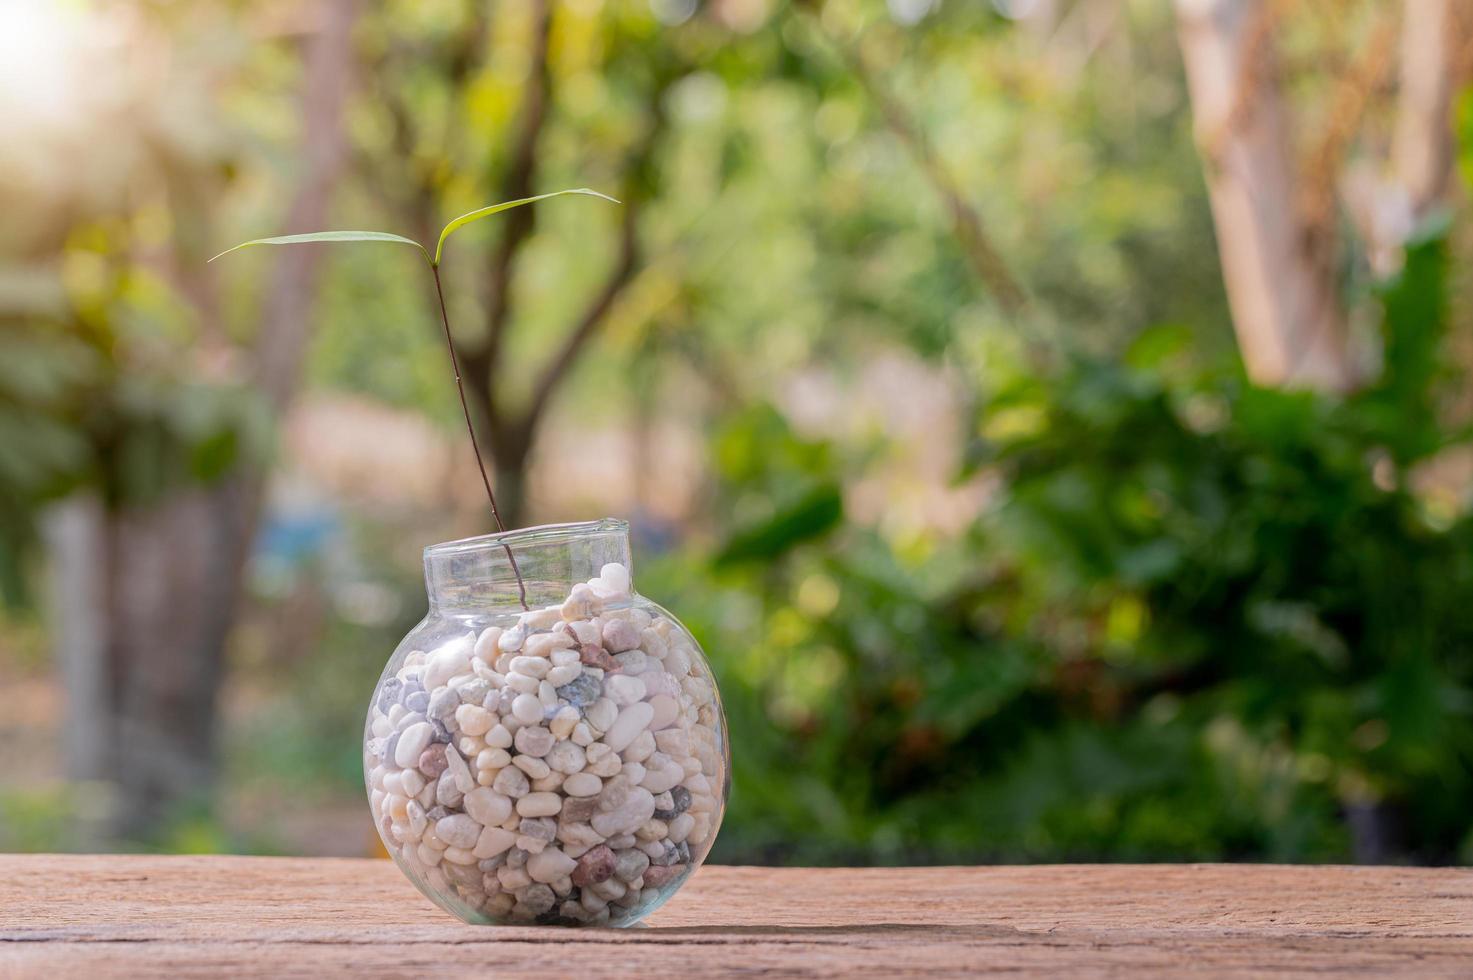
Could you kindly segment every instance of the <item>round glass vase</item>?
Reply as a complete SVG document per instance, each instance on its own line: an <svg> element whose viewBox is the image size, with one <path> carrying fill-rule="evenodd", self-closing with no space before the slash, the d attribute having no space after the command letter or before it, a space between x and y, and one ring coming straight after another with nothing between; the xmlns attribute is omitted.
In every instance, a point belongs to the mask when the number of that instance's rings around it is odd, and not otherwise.
<svg viewBox="0 0 1473 980"><path fill-rule="evenodd" d="M394 651L372 695L364 734L363 759L370 809L386 849L409 879L436 904L469 923L631 926L664 903L703 861L718 831L729 789L728 735L714 678L699 645L673 614L633 591L627 522L609 520L544 526L433 545L423 552L430 611Z"/></svg>

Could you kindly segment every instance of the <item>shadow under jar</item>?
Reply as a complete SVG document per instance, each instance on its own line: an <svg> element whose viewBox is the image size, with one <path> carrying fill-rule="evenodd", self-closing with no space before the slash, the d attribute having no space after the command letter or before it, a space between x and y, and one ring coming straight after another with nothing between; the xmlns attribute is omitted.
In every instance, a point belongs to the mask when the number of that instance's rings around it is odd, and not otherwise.
<svg viewBox="0 0 1473 980"><path fill-rule="evenodd" d="M430 610L392 655L372 696L364 737L364 769L371 810L385 847L411 881L435 903L469 923L632 926L666 901L702 862L716 836L728 794L730 765L725 722L712 672L697 643L674 615L633 591L627 522L607 519L595 522L544 526L433 545L424 554Z"/></svg>

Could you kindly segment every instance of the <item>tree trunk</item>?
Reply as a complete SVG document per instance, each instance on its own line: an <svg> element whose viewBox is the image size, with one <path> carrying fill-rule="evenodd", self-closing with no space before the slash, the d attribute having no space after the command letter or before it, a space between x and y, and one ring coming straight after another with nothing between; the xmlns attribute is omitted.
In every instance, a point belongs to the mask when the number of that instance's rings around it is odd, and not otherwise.
<svg viewBox="0 0 1473 980"><path fill-rule="evenodd" d="M184 806L209 802L215 769L215 717L227 639L235 616L265 478L262 471L249 464L214 487L180 488L156 504L105 509L93 500L69 501L60 508L48 526L55 580L58 656L67 690L69 723L64 726L69 767L74 778L106 780L113 785L111 833L127 840L153 839ZM308 47L303 94L303 177L286 223L295 231L322 224L328 195L342 167L347 136L342 121L350 79L352 26L357 14L357 0L323 0L320 28ZM278 413L287 407L297 386L319 271L319 257L311 252L280 257L257 342L255 383ZM185 263L195 275L204 275L198 262Z"/></svg>
<svg viewBox="0 0 1473 980"><path fill-rule="evenodd" d="M1397 120L1392 150L1394 173L1405 191L1413 220L1421 219L1429 209L1445 199L1452 184L1455 150L1451 115L1453 97L1459 85L1457 58L1461 37L1460 22L1452 0L1407 0L1404 6Z"/></svg>
<svg viewBox="0 0 1473 980"><path fill-rule="evenodd" d="M1251 379L1264 385L1301 385L1343 392L1354 383L1343 314L1337 300L1329 229L1308 226L1300 213L1289 127L1278 89L1273 43L1272 10L1259 0L1177 0L1179 31L1199 147L1202 154L1226 287L1239 346Z"/></svg>
<svg viewBox="0 0 1473 980"><path fill-rule="evenodd" d="M232 623L242 568L238 543L243 533L242 486L234 480L221 487L177 492L155 507L124 509L110 516L105 565L110 585L108 646L115 687L112 779L117 783L115 830L126 839L148 840L184 806L207 805L214 775L216 701L222 675L225 644Z"/></svg>

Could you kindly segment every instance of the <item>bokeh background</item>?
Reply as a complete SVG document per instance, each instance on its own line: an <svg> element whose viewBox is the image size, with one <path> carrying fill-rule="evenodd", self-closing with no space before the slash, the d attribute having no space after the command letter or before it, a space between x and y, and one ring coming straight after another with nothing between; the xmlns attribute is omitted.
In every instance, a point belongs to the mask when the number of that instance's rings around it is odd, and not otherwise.
<svg viewBox="0 0 1473 980"><path fill-rule="evenodd" d="M713 860L768 863L1174 860L1473 862L1473 335L1464 162L1473 162L1473 9L1445 0L0 0L0 848L375 854L358 754L364 704L385 659L424 609L420 549L489 528L424 267L411 250L376 244L216 253L245 238L326 228L383 229L431 241L444 220L485 203L587 185L626 202L564 197L466 228L447 248L445 283L469 395L504 507L517 524L625 515L635 524L637 585L686 619L714 661L733 730L735 791Z"/></svg>

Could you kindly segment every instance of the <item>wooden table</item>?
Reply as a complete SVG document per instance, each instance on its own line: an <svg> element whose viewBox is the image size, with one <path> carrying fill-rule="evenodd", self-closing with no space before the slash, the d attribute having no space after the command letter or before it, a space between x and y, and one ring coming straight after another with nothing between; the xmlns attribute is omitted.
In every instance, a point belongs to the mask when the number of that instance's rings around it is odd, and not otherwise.
<svg viewBox="0 0 1473 980"><path fill-rule="evenodd" d="M735 973L884 976L1002 972L1071 975L1152 971L1236 974L1347 972L1473 977L1473 870L1278 866L1059 866L897 869L816 869L706 868L643 930L466 927L433 908L386 861L225 857L77 856L0 856L0 976L205 975L393 975L418 978L527 975L580 977L637 973L667 979Z"/></svg>

